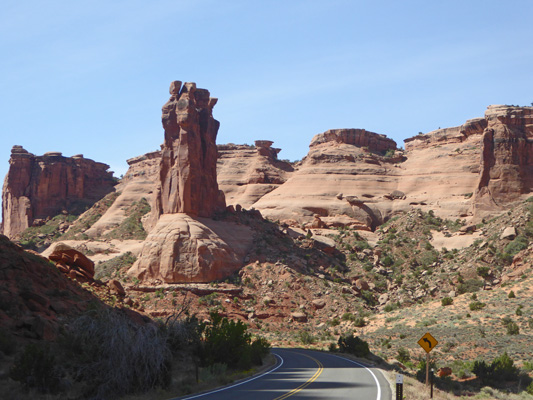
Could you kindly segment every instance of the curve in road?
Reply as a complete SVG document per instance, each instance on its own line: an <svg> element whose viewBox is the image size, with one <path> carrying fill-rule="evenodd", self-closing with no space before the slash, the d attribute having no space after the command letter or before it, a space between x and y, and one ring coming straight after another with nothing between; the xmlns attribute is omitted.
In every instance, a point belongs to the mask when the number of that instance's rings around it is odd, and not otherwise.
<svg viewBox="0 0 533 400"><path fill-rule="evenodd" d="M201 399L206 400L226 400L251 399L255 400L316 399L346 399L355 398L373 400L386 400L391 399L392 395L389 384L380 372L372 369L358 362L333 354L301 349L273 349L272 353L278 358L278 362L274 368L260 375L241 382L205 393L179 398L183 400Z"/></svg>

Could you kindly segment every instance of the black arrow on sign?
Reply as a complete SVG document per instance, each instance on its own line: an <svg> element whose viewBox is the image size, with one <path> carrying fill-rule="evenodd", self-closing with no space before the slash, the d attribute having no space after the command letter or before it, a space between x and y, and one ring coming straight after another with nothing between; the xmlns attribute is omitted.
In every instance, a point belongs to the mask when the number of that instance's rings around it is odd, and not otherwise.
<svg viewBox="0 0 533 400"><path fill-rule="evenodd" d="M423 338L423 341L427 342L430 349L432 348L432 344L431 341L426 338Z"/></svg>

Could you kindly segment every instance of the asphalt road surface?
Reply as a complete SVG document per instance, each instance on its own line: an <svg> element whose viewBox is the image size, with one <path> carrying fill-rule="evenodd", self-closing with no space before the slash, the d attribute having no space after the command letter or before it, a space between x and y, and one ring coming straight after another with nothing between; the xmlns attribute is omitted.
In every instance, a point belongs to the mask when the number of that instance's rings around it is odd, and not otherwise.
<svg viewBox="0 0 533 400"><path fill-rule="evenodd" d="M179 399L224 400L232 400L249 399L253 400L314 399L335 399L388 400L392 399L392 394L388 383L379 370L368 368L361 364L333 354L299 349L276 349L271 351L278 359L277 365L272 369L259 376L222 388L201 394L191 395Z"/></svg>

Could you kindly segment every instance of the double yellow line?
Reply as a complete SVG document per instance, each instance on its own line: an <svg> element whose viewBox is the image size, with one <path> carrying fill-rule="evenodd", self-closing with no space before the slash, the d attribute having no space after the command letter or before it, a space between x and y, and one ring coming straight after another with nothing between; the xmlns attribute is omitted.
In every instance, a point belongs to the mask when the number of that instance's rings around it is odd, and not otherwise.
<svg viewBox="0 0 533 400"><path fill-rule="evenodd" d="M321 374L323 371L323 364L318 360L308 355L300 353L297 354L299 354L309 358L310 359L317 363L318 367L319 367L313 376L303 384L287 393L274 399L275 400L282 400L287 398L295 394L304 389L317 379Z"/></svg>

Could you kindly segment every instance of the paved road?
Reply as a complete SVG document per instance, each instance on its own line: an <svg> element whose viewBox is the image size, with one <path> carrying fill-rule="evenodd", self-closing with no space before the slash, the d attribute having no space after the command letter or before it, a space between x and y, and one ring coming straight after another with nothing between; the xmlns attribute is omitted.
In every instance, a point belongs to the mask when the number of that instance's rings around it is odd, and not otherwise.
<svg viewBox="0 0 533 400"><path fill-rule="evenodd" d="M273 349L272 353L278 358L278 364L271 370L262 375L234 385L202 394L185 397L180 399L223 400L281 400L289 398L293 400L300 399L341 399L388 400L392 398L390 388L386 380L378 370L367 368L360 364L333 354L297 349Z"/></svg>

